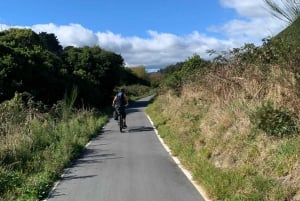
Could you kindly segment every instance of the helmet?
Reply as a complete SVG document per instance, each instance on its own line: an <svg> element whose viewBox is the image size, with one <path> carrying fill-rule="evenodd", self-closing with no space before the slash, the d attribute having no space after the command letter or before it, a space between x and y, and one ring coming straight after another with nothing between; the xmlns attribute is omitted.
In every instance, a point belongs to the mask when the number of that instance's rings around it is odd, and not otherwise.
<svg viewBox="0 0 300 201"><path fill-rule="evenodd" d="M123 89L122 87L120 91L124 93L125 91L124 87Z"/></svg>

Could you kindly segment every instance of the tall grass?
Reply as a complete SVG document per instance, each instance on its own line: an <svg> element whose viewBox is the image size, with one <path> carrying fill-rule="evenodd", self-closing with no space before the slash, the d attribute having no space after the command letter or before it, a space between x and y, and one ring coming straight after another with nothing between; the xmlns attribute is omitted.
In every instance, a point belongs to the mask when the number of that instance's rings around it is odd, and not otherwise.
<svg viewBox="0 0 300 201"><path fill-rule="evenodd" d="M93 136L98 135L101 127L103 126L107 119L104 115L99 116L95 111L89 110L74 110L72 106L76 91L74 91L70 99L66 99L60 104L49 110L44 108L42 104L32 101L32 99L17 93L13 99L0 104L1 123L0 130L0 200L39 200L45 197L50 189L52 184L59 176L64 168L71 163L73 158L76 158L85 145Z"/></svg>
<svg viewBox="0 0 300 201"><path fill-rule="evenodd" d="M270 201L287 200L297 200L300 195L300 165L299 151L300 138L298 131L300 113L298 92L297 73L286 62L284 67L272 64L252 64L234 61L224 65L213 65L206 74L193 75L193 81L185 81L181 88L180 97L169 90L162 94L149 106L147 111L153 120L160 134L171 148L173 154L178 156L186 167L192 171L194 177L206 190L213 200L266 200ZM272 107L264 108L264 102L272 101Z"/></svg>

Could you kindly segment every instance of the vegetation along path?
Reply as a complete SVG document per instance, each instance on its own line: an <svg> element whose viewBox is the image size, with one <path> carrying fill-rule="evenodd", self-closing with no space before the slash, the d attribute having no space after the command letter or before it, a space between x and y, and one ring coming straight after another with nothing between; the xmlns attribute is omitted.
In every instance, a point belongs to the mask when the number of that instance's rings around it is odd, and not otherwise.
<svg viewBox="0 0 300 201"><path fill-rule="evenodd" d="M83 201L99 201L155 201L202 201L204 200L196 189L179 168L162 145L157 137L151 124L145 115L144 110L151 97L140 100L132 104L127 110L128 113L127 120L128 127L124 133L120 133L116 121L111 119L105 127L102 134L90 142L81 158L78 159L71 168L67 169L61 180L55 189L49 194L48 201Z"/></svg>

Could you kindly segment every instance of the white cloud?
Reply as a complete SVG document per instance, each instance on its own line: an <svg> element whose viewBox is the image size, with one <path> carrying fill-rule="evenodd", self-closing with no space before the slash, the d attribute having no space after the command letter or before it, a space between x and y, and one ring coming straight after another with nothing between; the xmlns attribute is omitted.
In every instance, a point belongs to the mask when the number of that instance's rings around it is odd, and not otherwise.
<svg viewBox="0 0 300 201"><path fill-rule="evenodd" d="M283 23L275 22L275 19L271 18L252 18L254 19L246 20L237 20L239 19L232 20L228 22L222 26L213 26L209 27L209 30L215 32L222 33L232 40L238 41L246 43L252 43L259 44L263 38L271 36L274 36L285 27Z"/></svg>
<svg viewBox="0 0 300 201"><path fill-rule="evenodd" d="M122 55L127 65L131 66L144 65L149 68L159 68L185 60L189 57L196 53L207 59L206 51L212 49L220 51L242 46L245 43L254 43L259 44L263 38L275 35L284 28L285 24L270 15L268 11L264 8L263 0L220 0L220 4L226 9L234 9L239 16L239 19L233 19L220 26L213 26L206 28L211 32L216 32L224 36L220 39L197 31L181 36L170 33L161 33L154 30L149 30L146 37L142 38L137 36L127 37L109 31L103 32L94 32L86 28L79 24L57 25L52 23L48 24L38 24L31 27L35 32L43 32L54 33L63 46L73 46L80 47L86 45L90 46L97 45L103 48L117 53ZM1 30L9 28L7 25L0 25Z"/></svg>
<svg viewBox="0 0 300 201"><path fill-rule="evenodd" d="M179 36L168 33L159 33L150 29L147 38L131 37L123 37L120 35L109 32L103 33L97 33L99 40L99 46L109 50L122 53L122 54L126 61L127 65L133 66L140 65L144 65L151 68L158 67L163 67L170 64L174 64L178 62L186 60L189 57L196 53L207 58L206 50L211 49L219 49L220 45L224 48L230 49L234 44L230 41L223 41L210 37L206 36L195 31L195 32L185 36Z"/></svg>
<svg viewBox="0 0 300 201"><path fill-rule="evenodd" d="M220 0L221 5L222 5L226 8L231 8L235 10L240 15L246 17L254 18L259 17L266 17L264 16L269 15L266 11L266 9L265 4L263 0Z"/></svg>
<svg viewBox="0 0 300 201"><path fill-rule="evenodd" d="M233 19L228 22L222 26L210 26L209 30L217 32L221 32L225 34L229 38L233 38L240 41L258 43L264 38L269 36L273 36L277 34L287 25L285 22L279 20L272 16L265 3L264 0L220 0L221 5L222 5L226 8L234 9L238 13L240 17L239 19Z"/></svg>
<svg viewBox="0 0 300 201"><path fill-rule="evenodd" d="M90 30L86 28L79 24L74 24L64 25L58 26L52 23L48 24L38 24L31 27L35 32L44 32L53 33L56 35L62 46L74 46L78 47L86 45L88 46L92 46L97 44L98 40L97 36Z"/></svg>

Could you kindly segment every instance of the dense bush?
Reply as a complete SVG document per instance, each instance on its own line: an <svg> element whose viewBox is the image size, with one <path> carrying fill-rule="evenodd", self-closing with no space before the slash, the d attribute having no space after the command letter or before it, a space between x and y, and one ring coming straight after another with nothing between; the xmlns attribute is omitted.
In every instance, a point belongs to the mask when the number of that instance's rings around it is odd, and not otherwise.
<svg viewBox="0 0 300 201"><path fill-rule="evenodd" d="M174 91L175 95L180 95L181 90L184 83L189 82L195 79L199 79L200 78L195 76L199 75L204 76L205 72L211 67L211 62L202 59L199 55L195 54L193 56L188 58L184 62L178 63L175 65L171 65L160 71L162 74L163 79L160 80L160 87L163 89Z"/></svg>
<svg viewBox="0 0 300 201"><path fill-rule="evenodd" d="M252 114L251 119L252 123L258 128L262 130L268 135L270 135L280 137L291 135L297 133L298 131L297 125L292 113L288 111L283 108L275 108L273 104L269 101L256 108L256 111Z"/></svg>
<svg viewBox="0 0 300 201"><path fill-rule="evenodd" d="M174 72L174 73L168 76L164 79L162 83L163 87L167 88L165 89L170 89L174 91L175 92L177 93L175 94L179 94L182 86L182 74L179 72Z"/></svg>

